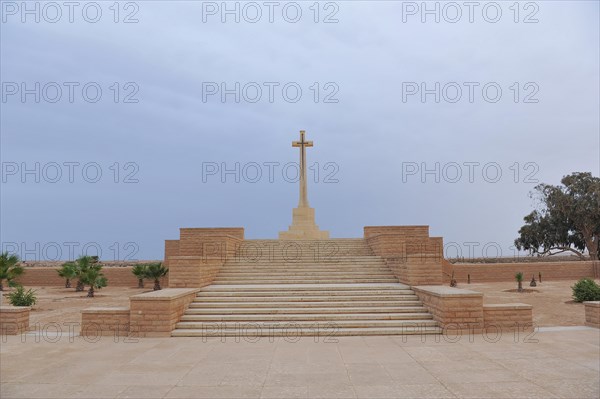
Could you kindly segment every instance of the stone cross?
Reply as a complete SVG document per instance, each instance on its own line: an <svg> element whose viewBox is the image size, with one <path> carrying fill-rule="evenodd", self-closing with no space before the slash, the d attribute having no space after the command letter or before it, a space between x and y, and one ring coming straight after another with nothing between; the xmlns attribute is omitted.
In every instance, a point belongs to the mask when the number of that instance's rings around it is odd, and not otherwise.
<svg viewBox="0 0 600 399"><path fill-rule="evenodd" d="M300 147L300 181L299 201L298 208L309 207L307 196L306 171L306 154L305 147L313 147L313 141L305 141L305 131L301 129L300 134L300 141L294 141L292 144L293 147Z"/></svg>

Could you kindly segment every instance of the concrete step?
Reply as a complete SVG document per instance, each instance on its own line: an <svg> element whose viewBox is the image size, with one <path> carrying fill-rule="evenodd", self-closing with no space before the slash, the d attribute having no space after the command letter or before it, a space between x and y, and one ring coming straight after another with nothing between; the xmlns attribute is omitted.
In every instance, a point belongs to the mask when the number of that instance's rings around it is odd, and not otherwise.
<svg viewBox="0 0 600 399"><path fill-rule="evenodd" d="M309 270L313 269L320 270L339 270L339 269L356 271L365 270L370 271L379 269L390 270L386 264L382 263L358 263L354 264L342 263L335 263L320 263L302 264L286 263L282 264L278 263L263 263L259 264L245 263L225 263L222 267L223 269L242 270L264 270Z"/></svg>
<svg viewBox="0 0 600 399"><path fill-rule="evenodd" d="M281 336L289 338L303 336L320 336L333 339L340 336L357 336L380 335L406 335L429 334L439 334L443 331L438 327L425 327L421 328L410 326L406 326L405 328L391 327L363 328L349 328L327 329L318 330L316 329L296 329L292 328L274 329L244 329L243 335L249 337L272 337ZM234 330L225 330L221 331L215 330L191 329L177 329L172 332L172 337L203 337L240 336L240 331Z"/></svg>
<svg viewBox="0 0 600 399"><path fill-rule="evenodd" d="M291 270L327 270L338 271L342 270L355 271L359 271L363 270L367 271L384 270L391 271L389 267L382 263L345 264L339 263L330 263L326 264L322 263L308 264L295 264L291 263L281 264L271 264L267 263L257 264L248 263L244 264L225 263L222 267L222 270Z"/></svg>
<svg viewBox="0 0 600 399"><path fill-rule="evenodd" d="M291 308L300 307L304 308L339 307L374 307L383 308L409 306L419 306L423 305L420 301L412 300L378 301L371 301L365 300L357 301L336 302L333 305L330 301L296 302L292 301L266 302L213 302L209 303L205 302L191 302L188 309L195 309L206 308L210 309L221 308L229 308L233 309L246 308Z"/></svg>
<svg viewBox="0 0 600 399"><path fill-rule="evenodd" d="M319 262L323 263L341 261L354 261L383 260L383 257L366 252L348 251L343 250L317 253L301 250L297 251L291 250L286 253L283 251L251 250L238 250L237 252L229 254L228 260L242 262L252 262L271 261L275 260L283 262Z"/></svg>
<svg viewBox="0 0 600 399"><path fill-rule="evenodd" d="M221 297L207 296L197 297L192 303L225 302L310 302L326 302L335 303L339 302L362 301L366 300L379 302L388 301L400 301L404 300L419 301L418 296L413 295L367 296L290 296L286 293L282 293L282 296L264 296L258 297L254 296L250 297L246 296L233 296Z"/></svg>
<svg viewBox="0 0 600 399"><path fill-rule="evenodd" d="M242 279L236 278L232 279L222 278L216 278L214 281L215 284L225 285L230 284L234 285L245 284L296 284L300 283L305 284L323 284L346 283L381 283L398 281L394 278L366 279L345 278L331 279L305 279L307 278L293 280L283 279Z"/></svg>
<svg viewBox="0 0 600 399"><path fill-rule="evenodd" d="M283 278L318 277L336 278L341 277L366 278L372 277L373 278L395 278L391 272L380 272L374 273L362 272L358 273L317 271L313 272L305 272L301 271L284 273L278 272L255 271L237 272L223 272L223 271L218 274L218 278L254 278L254 277L263 279L266 278L275 278L279 279Z"/></svg>
<svg viewBox="0 0 600 399"><path fill-rule="evenodd" d="M410 287L399 282L381 257L375 256L364 239L303 240L283 242L278 240L245 240L235 256L228 259L211 285L202 289L181 318L172 335L183 337L238 336L255 337L285 337L314 336L331 337L353 335L441 334L439 326Z"/></svg>
<svg viewBox="0 0 600 399"><path fill-rule="evenodd" d="M352 264L330 263L299 264L287 263L283 264L265 263L258 264L248 263L241 264L233 263L226 263L222 266L222 270L292 270L338 270L359 271L364 270L371 271L380 269L390 271L389 267L383 263L372 263Z"/></svg>
<svg viewBox="0 0 600 399"><path fill-rule="evenodd" d="M386 264L383 259L375 259L355 260L352 256L351 258L345 259L337 258L329 260L313 260L309 259L295 260L271 259L245 260L238 260L230 258L225 261L225 266L266 266L311 267L309 266L315 267L320 266L324 267L329 266L385 266Z"/></svg>
<svg viewBox="0 0 600 399"><path fill-rule="evenodd" d="M398 281L394 275L390 273L389 275L380 277L378 276L374 277L370 277L367 275L354 276L353 274L345 274L329 276L316 276L319 282L315 283L307 283L310 284L323 284L323 280L331 280L333 284L340 282L344 282L353 283L353 281L345 281L348 280L357 280L356 283L364 283L393 282ZM253 281L261 280L268 281L273 280L273 284L289 284L297 281L299 284L308 284L302 282L302 280L313 280L316 278L308 278L302 275L296 276L287 276L283 277L279 276L271 276L273 277L268 276L257 276L261 278L248 278L248 280L252 280L252 284L257 284ZM225 280L240 279L236 276L225 276L221 277L219 273L215 279L215 283L218 284L216 280ZM276 282L278 281L283 281L280 283Z"/></svg>
<svg viewBox="0 0 600 399"><path fill-rule="evenodd" d="M429 320L433 318L431 314L424 312L420 313L416 312L408 312L404 313L368 313L338 314L250 314L210 315L188 314L182 316L181 322L209 322L232 321L321 321L352 320Z"/></svg>
<svg viewBox="0 0 600 399"><path fill-rule="evenodd" d="M252 314L342 314L377 313L425 313L426 309L421 305L416 306L380 307L330 307L308 308L294 308L290 307L286 308L276 307L237 308L216 308L212 307L208 308L188 308L185 315L205 315Z"/></svg>
<svg viewBox="0 0 600 399"><path fill-rule="evenodd" d="M302 291L292 290L281 290L265 291L244 291L240 290L222 291L202 291L197 294L197 297L201 298L206 297L266 297L289 296L287 295L299 296L303 295L310 296L325 296L329 297L346 296L351 295L355 297L387 296L406 295L414 295L414 291L401 289L395 290L374 290L370 291L366 290L345 290L341 291L321 290Z"/></svg>
<svg viewBox="0 0 600 399"><path fill-rule="evenodd" d="M295 247L304 248L325 248L331 246L332 244L341 247L371 249L365 240L356 242L347 242L335 240L261 240L244 240L243 242L236 244L239 246L246 246L251 247L262 246L276 248L291 248Z"/></svg>
<svg viewBox="0 0 600 399"><path fill-rule="evenodd" d="M318 252L301 249L296 252L293 248L289 250L275 248L275 249L250 249L239 250L228 259L233 260L237 260L249 262L263 261L276 259L287 262L290 261L296 261L303 259L312 260L318 262L326 262L339 259L346 259L350 261L372 260L374 259L383 260L382 256L366 253L362 254L337 252L331 251L320 251Z"/></svg>
<svg viewBox="0 0 600 399"><path fill-rule="evenodd" d="M308 329L320 329L359 328L392 327L434 327L438 326L436 321L430 319L428 320L347 320L325 321L273 321L251 322L228 321L216 322L179 322L176 326L177 329L204 329L208 330L217 328L228 330L237 330L242 331L246 329L274 329L285 328Z"/></svg>
<svg viewBox="0 0 600 399"><path fill-rule="evenodd" d="M222 268L219 272L219 276L242 274L251 274L255 275L266 274L280 274L289 275L314 273L336 275L345 275L349 276L354 275L368 275L379 274L394 275L390 269L358 269L354 270L343 268L334 269L324 268L304 269L300 268L288 269L266 268L262 269L254 269L250 268L242 269L238 269Z"/></svg>
<svg viewBox="0 0 600 399"><path fill-rule="evenodd" d="M363 291L392 290L402 289L403 290L409 290L410 286L397 282L392 283L375 283L353 284L336 283L330 284L250 284L228 285L222 285L214 284L203 288L201 292L230 292L234 290L238 291L257 292L267 292L284 290L305 291L323 290L340 291L354 291L358 290Z"/></svg>

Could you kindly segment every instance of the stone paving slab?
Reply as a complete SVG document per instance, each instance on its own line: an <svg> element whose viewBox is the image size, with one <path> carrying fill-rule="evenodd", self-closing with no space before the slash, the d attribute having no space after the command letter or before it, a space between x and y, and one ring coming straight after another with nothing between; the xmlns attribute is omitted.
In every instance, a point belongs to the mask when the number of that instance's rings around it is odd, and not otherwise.
<svg viewBox="0 0 600 399"><path fill-rule="evenodd" d="M254 340L239 338L150 338L142 339L102 337L98 340L76 336L28 335L3 337L0 343L0 398L9 398L526 398L598 398L600 394L600 331L592 328L573 328L555 331L549 329L531 334L506 334L500 338L480 335L452 337L440 336L394 336L306 338L265 338Z"/></svg>

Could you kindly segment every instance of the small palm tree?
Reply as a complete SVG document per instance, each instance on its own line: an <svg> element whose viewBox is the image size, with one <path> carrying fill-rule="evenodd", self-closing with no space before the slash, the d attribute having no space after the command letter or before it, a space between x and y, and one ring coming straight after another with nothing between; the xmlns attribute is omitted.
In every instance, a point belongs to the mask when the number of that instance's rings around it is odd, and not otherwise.
<svg viewBox="0 0 600 399"><path fill-rule="evenodd" d="M97 263L89 266L81 276L81 278L83 283L89 285L87 297L94 297L95 289L100 289L107 286L107 281L106 277L102 274L102 265Z"/></svg>
<svg viewBox="0 0 600 399"><path fill-rule="evenodd" d="M168 273L168 269L163 266L161 262L156 263L152 263L147 265L146 278L153 279L154 281L154 290L161 290L160 282L160 278L164 277Z"/></svg>
<svg viewBox="0 0 600 399"><path fill-rule="evenodd" d="M522 292L523 290L522 285L523 277L523 273L521 272L519 272L515 274L515 278L518 284L518 292Z"/></svg>
<svg viewBox="0 0 600 399"><path fill-rule="evenodd" d="M57 270L58 275L66 280L65 283L65 288L71 288L71 280L77 277L78 273L78 271L75 263L73 262L67 262L63 264L61 268Z"/></svg>
<svg viewBox="0 0 600 399"><path fill-rule="evenodd" d="M147 264L136 264L132 269L132 273L137 277L138 281L138 288L144 288L144 280L147 276Z"/></svg>
<svg viewBox="0 0 600 399"><path fill-rule="evenodd" d="M76 271L76 276L78 279L76 287L76 292L80 292L84 290L85 286L83 277L91 266L92 265L98 263L98 257L86 256L81 255L74 263Z"/></svg>
<svg viewBox="0 0 600 399"><path fill-rule="evenodd" d="M19 264L20 260L18 256L13 254L11 256L7 251L0 254L0 291L3 291L3 286L2 282L7 279L8 286L11 287L19 286L15 279L24 273L24 268Z"/></svg>

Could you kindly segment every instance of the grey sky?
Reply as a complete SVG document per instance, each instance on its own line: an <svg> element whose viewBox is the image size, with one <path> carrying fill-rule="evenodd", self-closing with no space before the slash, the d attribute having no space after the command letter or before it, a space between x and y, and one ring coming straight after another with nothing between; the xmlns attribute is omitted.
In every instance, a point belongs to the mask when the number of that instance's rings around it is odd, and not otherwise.
<svg viewBox="0 0 600 399"><path fill-rule="evenodd" d="M469 24L466 6L459 23L435 22L432 15L422 24L420 14L403 16L409 2L338 2L320 3L319 23L314 22L313 2L298 2L303 14L298 23L287 22L280 11L287 2L279 2L272 24L268 22L267 8L259 1L263 15L257 23L234 22L231 14L223 24L219 13L202 18L208 2L136 1L138 23L121 23L134 7L120 10L119 23L113 23L112 2L99 2L103 16L98 23L87 23L76 8L72 24L65 13L58 23L25 20L2 0L1 51L1 78L3 85L1 154L3 165L0 227L4 249L15 245L27 259L55 257L54 242L68 258L68 246L98 243L104 259L124 258L135 252L127 243L136 243L136 259L161 259L164 239L178 238L178 227L243 226L248 238L274 238L291 223L291 209L297 204L297 184L288 182L280 174L284 163L297 162L298 151L290 146L303 128L316 146L308 150L308 164L319 163L318 183L310 173L309 199L317 214L317 223L334 237L359 237L365 225L428 224L433 235L458 244L467 257L469 242L478 242L477 257L486 243L498 243L505 257L533 201L527 196L536 184L526 179L530 171L538 181L557 184L562 176L577 170L599 173L599 2L560 1L520 3L517 24L511 2L498 2L503 14L497 24L485 21L481 9L490 2L481 2ZM78 82L73 103L68 102L66 87L58 103L5 93L23 82L33 89L35 82ZM228 174L223 184L220 175L202 177L202 162L248 165L251 161L262 165L263 177L255 184ZM419 94L403 99L403 82L426 83L429 88L455 81L463 90L463 98L451 104L452 86L436 104L433 93L422 102ZM225 83L231 88L256 81L264 90L256 104L246 100L255 94L250 90L236 103L232 94L222 102L218 94L203 99L206 82ZM81 178L81 165L96 161L103 173L99 183L90 183ZM94 81L102 88L102 99L90 104L81 97L81 86ZM402 170L423 164L431 168L440 163L440 183L431 175L404 175ZM481 97L481 87L493 81L502 89L502 97L494 104ZM13 165L33 167L38 162L51 176L44 176L10 174ZM282 98L281 88L292 81L303 89L300 101L293 103ZM62 165L63 178L51 183L52 161ZM268 181L266 162L278 162L273 183ZM79 162L71 184L65 162ZM278 84L271 104L264 81ZM474 102L469 102L466 82L476 82ZM337 164L336 183L324 183L325 176L334 169ZM472 183L469 179L467 162L478 162ZM122 103L137 85L136 103ZM503 175L497 183L487 182L495 177L495 165L500 166ZM455 164L461 165L463 175L453 184ZM323 23L323 17L335 11L336 23ZM336 103L323 102L337 87ZM122 182L131 171L139 183ZM114 162L119 162L118 184L114 182ZM113 101L115 81L119 87L118 104ZM539 23L522 22L530 13ZM314 103L315 81L319 88L318 102ZM481 173L485 164L492 165L485 177ZM518 85L518 103L513 99Z"/></svg>

